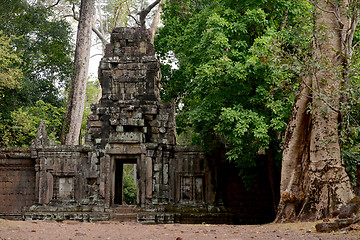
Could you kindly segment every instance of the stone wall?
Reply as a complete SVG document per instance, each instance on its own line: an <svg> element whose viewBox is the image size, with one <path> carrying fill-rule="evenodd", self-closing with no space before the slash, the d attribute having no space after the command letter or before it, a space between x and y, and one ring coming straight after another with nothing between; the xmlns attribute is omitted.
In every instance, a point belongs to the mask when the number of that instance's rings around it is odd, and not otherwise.
<svg viewBox="0 0 360 240"><path fill-rule="evenodd" d="M7 216L13 218L19 218L22 212L28 210L29 207L35 203L35 161L31 157L31 153L29 149L11 148L13 149L0 149L0 216Z"/></svg>
<svg viewBox="0 0 360 240"><path fill-rule="evenodd" d="M211 169L209 168L207 160L201 150L198 146L176 146L174 158L170 165L170 175L173 176L170 181L170 184L172 192L172 199L175 204L193 205L206 203L209 204L216 204L214 198L214 191L210 188L212 187L211 176Z"/></svg>
<svg viewBox="0 0 360 240"><path fill-rule="evenodd" d="M36 190L38 203L41 204L47 204L53 200L73 200L83 202L90 202L98 197L94 185L97 183L98 169L96 169L96 164L91 165L91 159L88 158L89 148L83 147L65 146L61 145L59 146L44 146L40 148L33 149L33 155L35 151L37 153L32 157L36 159L36 166L35 164L37 188Z"/></svg>

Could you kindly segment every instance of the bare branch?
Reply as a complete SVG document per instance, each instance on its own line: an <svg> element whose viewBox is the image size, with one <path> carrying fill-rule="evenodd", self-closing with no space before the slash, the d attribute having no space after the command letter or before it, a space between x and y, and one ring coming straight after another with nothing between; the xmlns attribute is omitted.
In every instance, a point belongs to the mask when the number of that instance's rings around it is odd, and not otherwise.
<svg viewBox="0 0 360 240"><path fill-rule="evenodd" d="M321 8L318 4L311 0L308 0L308 1L320 10L327 13L331 13L335 15L336 17L336 15L335 11L331 11Z"/></svg>
<svg viewBox="0 0 360 240"><path fill-rule="evenodd" d="M349 46L351 46L353 41L354 36L356 28L358 24L359 18L359 13L357 10L356 13L352 16L351 21L351 26L349 30L348 38L348 42Z"/></svg>
<svg viewBox="0 0 360 240"><path fill-rule="evenodd" d="M352 48L354 49L356 47L360 44L360 41L357 41L353 46Z"/></svg>
<svg viewBox="0 0 360 240"><path fill-rule="evenodd" d="M324 103L332 110L336 112L340 113L340 110L333 106L327 101L325 100L326 96L325 94L321 93L321 91L318 91L314 89L310 86L307 84L305 80L302 80L302 83L313 93L318 96L319 99ZM310 96L302 95L309 98L315 98L312 96Z"/></svg>
<svg viewBox="0 0 360 240"><path fill-rule="evenodd" d="M335 7L335 16L337 19L340 24L341 22L341 27L345 26L344 25L341 21L340 11L338 5L331 2L330 3L333 7L334 9Z"/></svg>
<svg viewBox="0 0 360 240"><path fill-rule="evenodd" d="M75 8L75 1L73 1L72 11L73 13L73 18L78 21L78 19L76 15Z"/></svg>
<svg viewBox="0 0 360 240"><path fill-rule="evenodd" d="M130 13L129 17L130 17L134 20L137 25L140 25L139 21L132 15Z"/></svg>
<svg viewBox="0 0 360 240"><path fill-rule="evenodd" d="M104 27L102 19L101 1L98 1L98 7L99 25L99 30L97 30L93 25L92 30L98 37L99 37L103 44L103 53L105 50L105 46L109 43L105 38L105 34Z"/></svg>
<svg viewBox="0 0 360 240"><path fill-rule="evenodd" d="M341 29L344 25L342 21L341 18L341 16L339 14L338 7L332 3L331 3L336 10L337 11L333 11L327 10L319 6L318 4L311 0L308 0L309 2L315 6L315 7L324 12L334 14L334 16L335 16L337 20L340 25Z"/></svg>
<svg viewBox="0 0 360 240"><path fill-rule="evenodd" d="M52 8L58 5L60 1L61 0L57 0L57 2L52 5L46 8L48 9Z"/></svg>
<svg viewBox="0 0 360 240"><path fill-rule="evenodd" d="M95 54L89 57L92 58L98 56L103 56L103 54Z"/></svg>
<svg viewBox="0 0 360 240"><path fill-rule="evenodd" d="M101 32L93 26L92 25L92 30L102 42L104 46L105 45L110 43L105 39L105 38L103 34L101 34ZM79 21L79 19L76 15L75 8L75 4L73 4L73 9L72 7L73 14L72 16L74 20ZM69 16L68 14L67 16Z"/></svg>
<svg viewBox="0 0 360 240"><path fill-rule="evenodd" d="M105 38L103 34L97 29L96 29L93 25L92 30L98 37L102 42L104 46L110 43L105 39Z"/></svg>
<svg viewBox="0 0 360 240"><path fill-rule="evenodd" d="M63 15L64 18L70 17L73 18L75 17L71 14L72 15Z"/></svg>
<svg viewBox="0 0 360 240"><path fill-rule="evenodd" d="M161 0L157 0L155 1L146 8L144 9L139 13L140 17L140 27L142 28L146 28L145 25L145 21L146 17L151 10L159 3L160 3Z"/></svg>

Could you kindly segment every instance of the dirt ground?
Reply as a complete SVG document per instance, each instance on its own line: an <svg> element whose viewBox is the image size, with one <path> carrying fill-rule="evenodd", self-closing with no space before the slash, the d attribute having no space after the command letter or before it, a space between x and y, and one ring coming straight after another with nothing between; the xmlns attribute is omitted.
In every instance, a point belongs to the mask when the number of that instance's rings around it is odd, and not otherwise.
<svg viewBox="0 0 360 240"><path fill-rule="evenodd" d="M340 240L355 239L360 239L360 231L346 231L331 233L317 233L315 230L315 223L270 224L260 225L186 225L174 224L152 225L145 225L137 223L101 222L95 223L83 223L72 221L59 222L51 221L12 221L0 219L0 240L15 239L29 239L33 240L42 239L46 240L53 239L75 240L86 239L111 239L126 240L130 239L137 240L205 240L218 239L223 240L259 239L298 240L302 239L311 240L342 239Z"/></svg>

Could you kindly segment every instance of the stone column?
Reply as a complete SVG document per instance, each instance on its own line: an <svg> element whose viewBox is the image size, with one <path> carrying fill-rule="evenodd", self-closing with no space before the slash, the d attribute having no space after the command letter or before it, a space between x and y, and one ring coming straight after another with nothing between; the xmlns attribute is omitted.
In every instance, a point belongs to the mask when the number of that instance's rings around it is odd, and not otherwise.
<svg viewBox="0 0 360 240"><path fill-rule="evenodd" d="M153 176L152 177L153 172L153 169L152 158L150 157L146 157L146 197L147 199L151 199L152 197L153 181L152 182Z"/></svg>

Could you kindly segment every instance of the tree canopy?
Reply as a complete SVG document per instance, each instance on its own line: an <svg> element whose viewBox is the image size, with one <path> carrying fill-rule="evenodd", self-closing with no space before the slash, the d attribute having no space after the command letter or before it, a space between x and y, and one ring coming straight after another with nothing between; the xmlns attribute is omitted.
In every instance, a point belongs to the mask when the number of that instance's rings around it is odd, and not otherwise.
<svg viewBox="0 0 360 240"><path fill-rule="evenodd" d="M72 69L72 64L71 60L73 52L73 47L71 41L72 32L69 23L62 19L56 17L50 8L47 8L40 0L34 3L30 3L24 0L10 0L4 1L0 4L1 39L5 39L1 46L8 48L7 55L2 54L1 71L4 77L1 81L3 84L5 79L13 80L0 87L0 106L1 110L0 121L0 146L19 145L28 145L29 142L20 140L16 134L17 131L13 125L14 117L13 111L17 111L23 107L33 107L40 100L56 108L64 106L64 99L63 92L71 75ZM36 129L40 122L36 122Z"/></svg>
<svg viewBox="0 0 360 240"><path fill-rule="evenodd" d="M198 137L196 139L206 145L213 142L226 144L228 159L236 162L241 168L242 175L246 178L249 168L256 165L256 156L260 153L266 152L273 155L278 155L281 139L284 132L294 99L294 91L297 85L296 75L294 71L277 66L274 52L282 47L276 41L282 30L285 21L292 26L296 26L300 11L303 5L297 2L278 1L167 1L164 10L164 26L161 30L156 41L156 48L159 55L166 61L170 53L176 57L176 69L171 68L171 63L163 64L163 71L164 99L176 98L178 106L177 124L179 133L192 129Z"/></svg>

